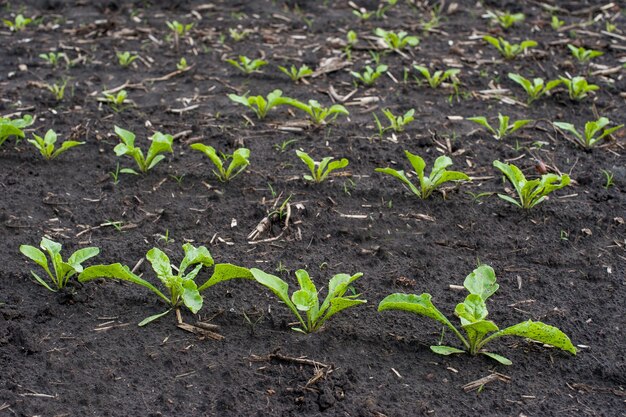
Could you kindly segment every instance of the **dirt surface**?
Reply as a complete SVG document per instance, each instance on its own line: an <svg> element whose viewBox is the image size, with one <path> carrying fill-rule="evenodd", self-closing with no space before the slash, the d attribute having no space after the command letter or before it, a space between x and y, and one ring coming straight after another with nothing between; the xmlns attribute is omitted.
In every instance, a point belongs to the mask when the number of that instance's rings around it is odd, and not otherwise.
<svg viewBox="0 0 626 417"><path fill-rule="evenodd" d="M418 416L626 416L626 361L624 343L626 280L626 176L622 131L593 151L583 151L554 130L549 121L562 120L581 124L600 115L624 123L626 37L624 12L616 5L601 9L605 2L558 1L566 29L556 33L550 26L550 15L536 2L488 2L482 7L471 1L445 2L438 27L424 33L431 9L426 2L401 2L382 19L359 21L346 1L102 2L48 0L39 2L0 1L2 18L20 12L39 19L19 34L0 29L0 115L33 114L37 121L28 129L41 135L51 127L62 137L88 142L48 163L25 141L8 140L0 149L0 252L0 416ZM365 273L355 287L369 303L336 316L319 334L303 335L289 330L290 312L267 291L250 281L230 281L210 288L198 318L183 310L184 321L206 320L220 326L221 342L178 330L173 313L141 329L136 323L165 307L146 289L112 281L72 285L56 295L35 283L28 270L37 268L17 251L21 244L37 245L44 234L64 244L64 254L89 245L102 248L96 262L135 265L155 245L179 262L184 241L208 246L216 261L261 268L295 284L294 271L306 267L320 287L335 273ZM404 313L375 311L379 301L392 292L431 293L435 304L449 316L465 294L449 285L459 285L479 261L494 266L501 288L489 301L490 318L502 326L533 318L560 327L580 349L577 357L521 339L501 339L490 348L514 361L508 368L484 357L434 355L428 346L438 342L442 329L431 321ZM379 52L391 71L370 88L360 86L346 101L351 116L319 129L306 127L302 113L279 108L262 121L227 98L228 93L264 95L278 87L289 97L331 104L330 87L342 98L355 90L350 72L370 64L376 26L420 35L421 44L400 54ZM494 196L474 200L470 193L503 192L503 179L491 165L494 160L513 160L529 176L536 176L537 161L572 176L573 184L530 211L519 210ZM403 150L422 155L430 168L437 155L446 154L474 180L420 201L391 178L374 172L375 167L408 167ZM143 147L154 130L176 135L174 153L145 176L121 175L116 185L109 173L132 162L115 156L114 124L135 132ZM570 101L563 89L526 107L522 89L507 78L508 72L551 79L563 74L587 75L601 90L581 102ZM230 183L222 184L211 175L208 159L188 147L198 141L228 152L244 145L251 150L251 168ZM449 88L431 89L402 74L412 63L461 68L459 95ZM302 180L305 169L293 150L302 149L315 157L348 157L349 167L323 184L311 185ZM476 125L453 116L487 116L491 121L500 113L537 122L498 142ZM390 107L397 114L414 107L417 119L404 132L378 139L371 112ZM513 61L505 61L479 38L488 32L514 40L535 39L540 47ZM276 66L295 63L317 68L330 56L349 66L294 85ZM292 213L288 229L278 221L252 245L247 237L265 215L290 195ZM525 13L526 21L504 32L481 17L489 6ZM97 100L102 90L123 86L134 104L117 113ZM222 60L242 55L269 60L262 73L245 76ZM567 42L606 52L589 66L577 63L566 48ZM174 45L165 21L195 22L190 34ZM42 52L63 50L75 65L54 68L38 57ZM349 63L340 44L350 28L360 35ZM59 102L42 86L69 79L64 99ZM118 66L115 51L133 51L141 56L128 69ZM495 373L501 374L477 391L464 392L463 385ZM250 30L245 40L235 42L227 29ZM192 68L169 77L182 56ZM152 272L145 261L136 271L152 281ZM614 185L606 189L603 169L614 173ZM613 19L618 31L606 34L605 19ZM358 5L374 11L378 2L361 0ZM500 88L510 90L498 96L484 91Z"/></svg>

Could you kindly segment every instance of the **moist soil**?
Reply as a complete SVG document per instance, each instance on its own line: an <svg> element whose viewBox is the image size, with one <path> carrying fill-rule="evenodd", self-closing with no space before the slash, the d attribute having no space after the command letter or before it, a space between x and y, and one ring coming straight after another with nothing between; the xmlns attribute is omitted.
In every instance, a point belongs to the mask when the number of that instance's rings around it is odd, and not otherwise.
<svg viewBox="0 0 626 417"><path fill-rule="evenodd" d="M558 15L567 25L559 33L550 27L550 14L537 2L444 2L438 27L423 31L435 2L401 2L382 19L358 20L347 1L90 2L49 0L38 2L2 1L1 18L20 12L37 20L20 33L0 30L0 116L35 115L27 136L54 128L61 138L87 142L48 163L25 141L8 140L0 150L0 246L3 255L0 270L0 414L11 416L418 416L613 416L626 415L626 362L624 344L624 301L626 294L626 178L622 130L590 152L581 149L553 128L550 121L569 121L579 126L602 115L618 123L626 119L624 99L625 18L618 2L558 1ZM251 281L233 279L204 292L204 307L196 317L181 309L185 323L211 322L225 338L220 341L181 330L173 313L141 328L136 325L145 317L165 310L163 303L144 288L111 280L81 284L74 282L56 294L35 283L29 271L41 271L17 251L21 244L37 245L43 234L64 244L64 256L84 246L99 246L101 254L86 264L122 262L150 281L156 279L143 256L152 246L161 248L178 264L184 242L208 246L216 261L260 268L295 284L294 270L306 268L320 288L336 273L364 273L354 287L369 303L335 316L321 331L307 336L290 330L291 312L268 291ZM466 292L458 287L479 262L494 267L501 288L488 302L491 318L502 327L533 318L560 327L579 349L576 356L518 338L496 340L490 348L514 361L508 368L484 356L438 356L428 349L442 338L441 327L430 320L402 312L377 313L378 302L391 292L430 293L436 306L450 317ZM392 178L373 172L376 167L409 168L403 150L423 155L429 168L437 156L447 154L474 181L445 187L427 200L419 200ZM513 161L531 178L543 169L571 174L572 184L531 210L521 210L492 195L475 198L470 194L501 192L510 187L492 165L493 160ZM277 87L288 97L345 103L351 114L321 128L309 127L302 114L280 107L263 120L227 98L227 93L265 95ZM115 185L110 173L133 162L114 155L114 125L136 132L141 147L155 130L175 135L174 152L145 176L121 175ZM526 107L522 89L507 78L509 72L552 79L564 74L588 76L601 89L581 102L571 101L562 88ZM243 145L251 150L250 169L227 184L216 181L207 158L188 147L199 141L228 153ZM296 148L315 157L347 157L351 165L321 184L306 184ZM461 68L459 94L448 87L431 89L402 74L413 62L438 68ZM499 142L464 117L483 115L494 121L499 113L536 122ZM506 62L480 36L489 33L512 40L535 39L540 45L522 57ZM380 50L372 34L376 27L420 35L420 44L399 54ZM403 133L378 135L371 114L387 107L398 115L413 107L416 119ZM317 70L328 57L346 65L294 85L276 66L303 63ZM372 64L369 50L376 50L390 71L369 88L354 85L350 72ZM525 13L526 20L505 32L481 17L491 7ZM266 58L270 64L248 77L223 61L241 55ZM290 220L277 219L253 243L247 235L289 196ZM123 86L133 103L117 113L99 100L102 91ZM605 52L591 64L580 64L569 54L568 42ZM176 45L165 23L174 20L195 25ZM63 51L74 65L49 66L38 55L48 51ZM115 51L132 51L141 56L128 68L119 67ZM64 98L58 102L43 85L68 80ZM342 43L351 28L360 36L347 61ZM468 393L462 387L485 376L490 379ZM186 57L191 69L173 74L181 57ZM244 40L234 41L228 30L249 31ZM607 188L602 170L613 172L613 185ZM361 0L358 5L374 11L378 2ZM604 29L608 18L618 27L612 34ZM442 341L459 346L448 333Z"/></svg>

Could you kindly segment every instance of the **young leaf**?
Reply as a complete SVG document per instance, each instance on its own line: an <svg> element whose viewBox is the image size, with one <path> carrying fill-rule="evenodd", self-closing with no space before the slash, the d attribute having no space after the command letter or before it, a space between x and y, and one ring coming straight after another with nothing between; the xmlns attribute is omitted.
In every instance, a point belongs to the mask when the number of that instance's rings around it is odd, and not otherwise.
<svg viewBox="0 0 626 417"><path fill-rule="evenodd" d="M465 351L457 348L446 346L436 345L438 346L430 346L431 351L440 355L448 356L449 355L454 354L465 353Z"/></svg>
<svg viewBox="0 0 626 417"><path fill-rule="evenodd" d="M575 355L577 351L568 336L556 327L545 324L545 323L529 320L503 329L484 340L482 344L486 344L490 340L509 335L519 336L556 347L569 352Z"/></svg>
<svg viewBox="0 0 626 417"><path fill-rule="evenodd" d="M495 272L491 266L487 265L480 265L466 277L463 285L471 294L475 294L481 297L485 301L499 289L499 284L496 283L496 277Z"/></svg>

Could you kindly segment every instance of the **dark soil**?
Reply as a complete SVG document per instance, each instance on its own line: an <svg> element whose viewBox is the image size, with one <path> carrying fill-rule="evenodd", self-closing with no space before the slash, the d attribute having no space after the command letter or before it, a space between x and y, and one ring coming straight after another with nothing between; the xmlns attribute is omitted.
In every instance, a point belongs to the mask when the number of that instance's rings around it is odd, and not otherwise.
<svg viewBox="0 0 626 417"><path fill-rule="evenodd" d="M623 134L587 153L555 132L548 121L561 120L581 125L602 115L618 123L626 120L624 70L602 71L619 67L626 56L625 18L618 6L599 10L606 2L558 1L568 31L555 32L539 2L487 2L485 6L524 12L527 20L504 33L480 17L486 10L471 0L445 4L438 28L423 34L422 22L431 18L425 1L400 2L383 20L358 21L346 1L282 1L143 2L1 1L0 18L19 12L41 19L18 34L0 30L0 115L36 115L31 131L41 134L52 127L60 136L88 142L48 163L25 141L8 140L0 150L0 245L3 262L0 272L0 414L13 416L419 416L625 416L626 354L624 347L626 280L626 179ZM210 288L198 318L182 310L184 321L206 320L218 325L224 341L205 339L177 328L173 313L141 329L136 323L165 307L146 289L113 281L71 285L56 295L35 283L28 270L37 268L17 251L21 244L37 245L43 234L64 244L64 254L89 245L102 248L96 262L135 265L155 245L179 262L184 241L208 246L216 261L261 268L295 283L293 271L306 267L321 288L334 273L365 273L355 287L369 302L335 317L319 334L303 335L289 330L290 312L267 291L250 281L230 281ZM490 347L515 362L508 368L484 357L434 355L428 346L438 342L442 329L432 321L405 313L375 311L379 301L391 292L432 293L434 303L449 316L465 294L449 285L459 285L479 261L494 266L501 288L489 301L490 317L502 327L532 318L560 327L580 349L576 356L520 339L501 339ZM227 98L228 93L265 94L279 87L287 96L330 104L329 87L343 97L354 89L349 72L370 65L370 37L377 26L421 35L421 44L402 55L379 52L394 78L383 75L373 88L360 87L347 103L351 116L319 129L304 127L302 114L279 108L262 121ZM530 211L522 211L493 196L475 201L469 193L504 191L502 178L491 165L494 160L512 160L532 177L540 160L553 170L572 174L573 184ZM408 167L403 150L423 155L429 167L444 152L474 180L422 201L373 169L387 166ZM122 175L115 185L109 173L133 161L116 158L114 124L135 132L143 147L154 130L176 135L175 153L145 176ZM507 78L507 72L548 78L589 73L600 89L593 97L573 103L562 90L527 107L479 91L502 87L523 102L522 90ZM360 41L352 52L352 66L310 79L308 84L293 84L275 66L295 63L317 68L324 58L343 54L334 37L343 40L349 28L357 31ZM228 153L243 145L251 149L251 169L228 184L219 183L211 174L208 160L187 145L202 141ZM430 89L402 76L412 62L461 68L461 94L456 98L450 89ZM252 244L246 238L281 196L293 203L290 225L277 240ZM293 150L300 148L319 160L322 156L349 157L349 169L317 186L300 179L305 169ZM538 122L498 142L472 123L449 116L495 116L499 113ZM540 46L526 56L506 63L479 38L488 32L514 40L535 39ZM417 119L403 133L377 138L371 112L390 107L397 114L414 107ZM101 91L124 85L135 105L117 113L97 101ZM263 73L244 76L222 60L240 55L269 59ZM565 46L568 42L606 52L589 66L576 63ZM196 23L188 36L177 47L165 40L170 20ZM37 55L59 49L77 64L52 68ZM464 392L463 385L496 372L511 379L487 383L480 391ZM69 78L65 97L58 103L42 85ZM143 57L127 69L118 66L115 51L133 51ZM163 81L148 81L171 73L183 55L193 68ZM241 43L227 36L229 27L252 31ZM619 31L606 35L604 19L613 19ZM151 281L153 274L145 261L136 271ZM278 237L283 226L277 223L261 239ZM614 173L614 185L606 189L603 169ZM358 1L359 6L374 10L377 1ZM274 145L296 139L283 153ZM380 99L361 105L356 100L365 96ZM306 358L321 364L299 362L288 358ZM105 224L122 221L120 230ZM600 16L589 26L576 25Z"/></svg>

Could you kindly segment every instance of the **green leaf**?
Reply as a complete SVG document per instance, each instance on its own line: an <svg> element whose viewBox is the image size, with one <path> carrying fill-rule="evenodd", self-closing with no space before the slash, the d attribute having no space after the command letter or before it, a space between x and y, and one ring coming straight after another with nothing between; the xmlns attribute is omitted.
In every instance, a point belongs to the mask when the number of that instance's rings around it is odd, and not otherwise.
<svg viewBox="0 0 626 417"><path fill-rule="evenodd" d="M433 352L438 354L447 356L453 354L457 354L466 353L465 351L457 348L447 346L443 346L437 345L439 346L430 346L430 348Z"/></svg>
<svg viewBox="0 0 626 417"><path fill-rule="evenodd" d="M294 304L298 310L307 312L314 311L315 304L318 302L317 293L310 291L306 289L301 289L296 291L292 294L291 299Z"/></svg>
<svg viewBox="0 0 626 417"><path fill-rule="evenodd" d="M168 277L173 276L170 260L168 256L164 252L157 248L153 248L146 253L146 258L151 264L153 269L157 275L162 281Z"/></svg>
<svg viewBox="0 0 626 417"><path fill-rule="evenodd" d="M476 322L485 319L488 314L487 308L485 302L481 296L477 294L469 294L463 303L456 304L455 312L461 319L463 324Z"/></svg>
<svg viewBox="0 0 626 417"><path fill-rule="evenodd" d="M202 297L199 292L196 283L191 279L183 281L182 285L183 289L182 298L184 303L189 309L192 313L196 314L202 307L203 301Z"/></svg>
<svg viewBox="0 0 626 417"><path fill-rule="evenodd" d="M498 134L493 127L492 128L485 117L471 117L465 119L476 123L484 127L491 133L494 135Z"/></svg>
<svg viewBox="0 0 626 417"><path fill-rule="evenodd" d="M151 138L151 142L146 159L147 168L148 170L155 166L159 161L163 159L162 154L167 152L172 153L173 135L163 134L160 132L155 132Z"/></svg>
<svg viewBox="0 0 626 417"><path fill-rule="evenodd" d="M481 265L473 270L465 279L463 284L470 294L475 294L481 297L485 301L498 290L499 286L496 282L496 277L495 272L491 266L487 265Z"/></svg>
<svg viewBox="0 0 626 417"><path fill-rule="evenodd" d="M35 247L28 245L21 245L19 249L21 253L39 265L46 270L48 267L48 261L45 255L42 251Z"/></svg>
<svg viewBox="0 0 626 417"><path fill-rule="evenodd" d="M115 132L122 141L122 143L128 147L129 148L133 148L134 146L135 138L135 134L127 130L121 128L117 126L114 126L114 130ZM116 152L116 153L119 157L120 156L124 153L120 153L122 154ZM115 147L117 148L119 145Z"/></svg>
<svg viewBox="0 0 626 417"><path fill-rule="evenodd" d="M206 145L198 143L190 145L191 149L197 150L205 154L211 161L216 167L221 175L226 171L224 171L222 159L218 156L216 150L211 146Z"/></svg>
<svg viewBox="0 0 626 417"><path fill-rule="evenodd" d="M189 243L184 243L183 248L185 255L179 267L179 274L183 275L187 268L192 265L196 264L200 264L206 267L210 267L215 263L209 251L205 246L201 246L197 248Z"/></svg>
<svg viewBox="0 0 626 417"><path fill-rule="evenodd" d="M571 342L568 336L556 327L548 325L542 322L536 322L529 320L503 329L498 332L493 334L482 342L484 344L493 339L504 336L517 336L527 338L542 343L550 345L569 352L575 355L577 351Z"/></svg>
<svg viewBox="0 0 626 417"><path fill-rule="evenodd" d="M173 310L171 309L168 310L162 313L157 314L150 316L143 320L137 325L141 327L142 327L155 320L168 314L168 313Z"/></svg>
<svg viewBox="0 0 626 417"><path fill-rule="evenodd" d="M435 320L451 328L454 328L450 321L431 303L431 294L425 293L419 295L398 293L394 293L386 297L379 303L378 310L379 312L387 310L397 310L409 312L419 315L425 316Z"/></svg>
<svg viewBox="0 0 626 417"><path fill-rule="evenodd" d="M85 144L85 142L71 141L66 141L61 144L61 146L51 155L51 159L55 158L69 149Z"/></svg>
<svg viewBox="0 0 626 417"><path fill-rule="evenodd" d="M494 353L488 352L480 352L480 353L493 359L506 366L512 365L512 362L507 358L503 356Z"/></svg>
<svg viewBox="0 0 626 417"><path fill-rule="evenodd" d="M44 286L44 287L53 292L54 292L58 291L52 288L40 277L34 272L32 271L30 271L32 275L40 285Z"/></svg>
<svg viewBox="0 0 626 417"><path fill-rule="evenodd" d="M333 171L346 167L349 163L348 159L344 158L340 159L342 160L329 162L326 170L322 175L320 181L322 181Z"/></svg>
<svg viewBox="0 0 626 417"><path fill-rule="evenodd" d="M239 278L244 279L255 279L249 269L227 263L219 263L221 264L216 264L212 275L204 284L199 287L200 292L216 284L221 282Z"/></svg>
<svg viewBox="0 0 626 417"><path fill-rule="evenodd" d="M82 271L82 263L89 259L94 257L98 255L100 251L100 249L96 247L88 247L75 251L69 258L67 262L69 264L79 273Z"/></svg>
<svg viewBox="0 0 626 417"><path fill-rule="evenodd" d="M322 326L324 322L325 322L333 316L341 311L354 306L364 304L368 302L365 300L356 299L340 297L337 297L330 300L330 307L326 310L326 314L323 315L318 321L317 326L318 328Z"/></svg>
<svg viewBox="0 0 626 417"><path fill-rule="evenodd" d="M257 282L271 290L277 297L287 305L298 319L303 327L306 329L308 328L306 324L300 315L294 303L290 300L288 292L289 288L289 284L278 277L266 273L253 267L250 271Z"/></svg>
<svg viewBox="0 0 626 417"><path fill-rule="evenodd" d="M129 168L122 168L121 170L120 168L120 173L127 174L139 175L139 173L133 169Z"/></svg>
<svg viewBox="0 0 626 417"><path fill-rule="evenodd" d="M413 183L407 178L403 170L398 171L391 168L376 168L375 171L378 172L389 175L398 179L406 185L410 190L412 192L417 196L421 198L421 193Z"/></svg>

